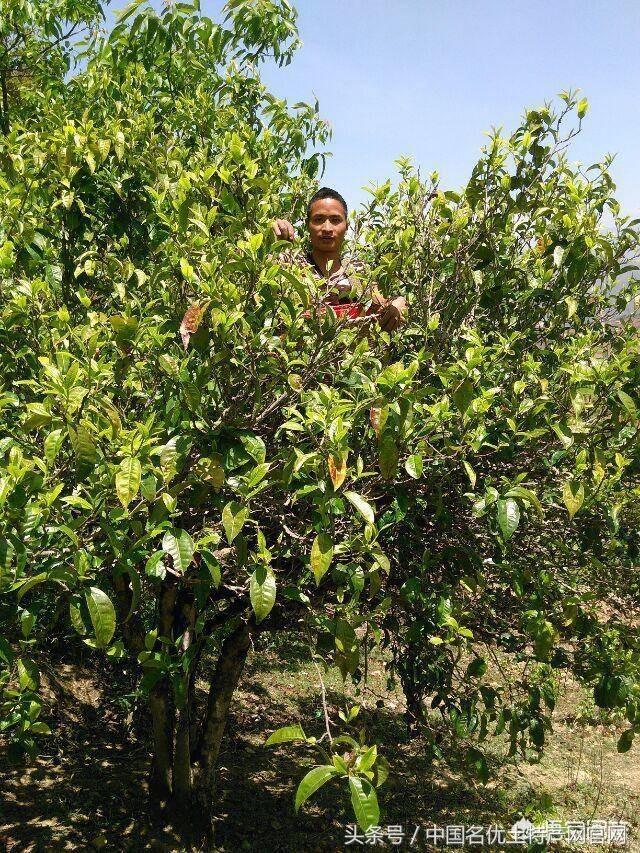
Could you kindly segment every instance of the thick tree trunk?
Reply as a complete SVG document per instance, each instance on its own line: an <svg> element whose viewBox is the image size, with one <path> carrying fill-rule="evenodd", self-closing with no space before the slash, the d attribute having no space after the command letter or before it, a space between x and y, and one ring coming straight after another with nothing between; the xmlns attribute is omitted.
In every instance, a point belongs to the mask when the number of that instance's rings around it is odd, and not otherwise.
<svg viewBox="0 0 640 853"><path fill-rule="evenodd" d="M124 573L113 576L113 582L116 595L116 602L119 620L123 623L122 630L124 645L132 655L138 655L144 648L144 637L145 633L142 621L138 614L134 613L127 619L133 599L133 594L128 576Z"/></svg>
<svg viewBox="0 0 640 853"><path fill-rule="evenodd" d="M150 690L149 705L152 718L154 751L151 784L153 791L159 800L169 796L172 790L172 768L174 753L175 710L171 695L171 686L168 678L164 677ZM169 582L163 582L159 595L158 606L158 635L172 639L174 611L177 594L176 584Z"/></svg>
<svg viewBox="0 0 640 853"><path fill-rule="evenodd" d="M156 800L166 799L171 795L172 785L173 729L173 709L169 694L170 686L167 679L163 678L151 691L149 698L149 704L152 720L153 742L153 762L151 780L151 786L152 794Z"/></svg>
<svg viewBox="0 0 640 853"><path fill-rule="evenodd" d="M250 645L251 625L247 623L242 623L224 640L209 693L205 719L197 755L201 770L200 786L206 795L211 790L213 777L232 697L241 675Z"/></svg>
<svg viewBox="0 0 640 853"><path fill-rule="evenodd" d="M184 677L186 681L179 709L175 737L173 769L173 791L174 797L178 803L188 804L190 799L192 781L190 736L191 732L191 703L193 683L195 682L195 667L192 666L189 671ZM176 632L178 636L181 630L183 634L182 647L183 653L187 652L193 640L193 634L196 616L193 594L187 593L182 595L179 604L179 612L180 622Z"/></svg>

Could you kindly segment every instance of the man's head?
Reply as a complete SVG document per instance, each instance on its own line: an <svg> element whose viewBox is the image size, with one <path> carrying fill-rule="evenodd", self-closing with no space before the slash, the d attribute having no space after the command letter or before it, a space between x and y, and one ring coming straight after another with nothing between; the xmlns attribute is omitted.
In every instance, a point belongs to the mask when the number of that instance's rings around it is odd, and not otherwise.
<svg viewBox="0 0 640 853"><path fill-rule="evenodd" d="M344 239L347 227L347 219L348 209L344 199L337 191L323 186L310 200L307 209L307 224L312 248L322 254L332 255L340 252Z"/></svg>

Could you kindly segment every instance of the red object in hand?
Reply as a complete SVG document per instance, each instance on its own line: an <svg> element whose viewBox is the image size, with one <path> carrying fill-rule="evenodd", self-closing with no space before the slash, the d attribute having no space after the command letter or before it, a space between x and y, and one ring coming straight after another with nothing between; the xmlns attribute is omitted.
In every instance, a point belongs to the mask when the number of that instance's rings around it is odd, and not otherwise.
<svg viewBox="0 0 640 853"><path fill-rule="evenodd" d="M357 302L339 303L333 303L329 302L324 304L330 305L338 317L338 318L343 317L354 318L359 317L362 313L362 308L361 304Z"/></svg>
<svg viewBox="0 0 640 853"><path fill-rule="evenodd" d="M362 315L363 311L362 305L357 302L335 303L329 302L325 302L324 305L329 305L336 314L338 319L343 318L356 318ZM311 316L311 311L305 311L303 316L307 317ZM321 309L319 313L324 313Z"/></svg>

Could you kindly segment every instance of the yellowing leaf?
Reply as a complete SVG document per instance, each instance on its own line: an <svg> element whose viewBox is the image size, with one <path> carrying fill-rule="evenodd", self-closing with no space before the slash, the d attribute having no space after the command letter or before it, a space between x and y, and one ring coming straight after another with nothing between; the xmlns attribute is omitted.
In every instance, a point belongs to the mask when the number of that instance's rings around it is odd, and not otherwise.
<svg viewBox="0 0 640 853"><path fill-rule="evenodd" d="M221 457L217 454L211 457L204 457L200 458L194 467L194 473L202 480L208 483L217 491L221 489L225 478L224 470L221 464Z"/></svg>
<svg viewBox="0 0 640 853"><path fill-rule="evenodd" d="M377 437L379 438L380 434L384 428L388 417L388 405L380 402L371 407L370 412L370 423Z"/></svg>
<svg viewBox="0 0 640 853"><path fill-rule="evenodd" d="M357 493L350 491L344 491L345 496L355 508L365 521L370 524L373 524L375 517L373 508L362 496Z"/></svg>
<svg viewBox="0 0 640 853"><path fill-rule="evenodd" d="M138 459L129 456L122 461L116 474L116 491L118 498L124 507L126 508L136 495L140 486L141 476L141 465Z"/></svg>
<svg viewBox="0 0 640 853"><path fill-rule="evenodd" d="M583 485L569 481L564 484L563 491L563 500L571 518L572 519L582 506L584 502L585 495Z"/></svg>
<svg viewBox="0 0 640 853"><path fill-rule="evenodd" d="M326 533L322 532L315 537L311 551L310 563L317 585L319 585L322 578L328 570L332 560L334 552L333 542L330 536Z"/></svg>
<svg viewBox="0 0 640 853"><path fill-rule="evenodd" d="M248 509L234 501L230 501L224 508L222 514L222 522L227 538L228 543L231 544L240 532L248 516Z"/></svg>
<svg viewBox="0 0 640 853"><path fill-rule="evenodd" d="M172 437L162 448L160 454L160 465L164 480L168 482L175 476L177 469L177 454L176 439Z"/></svg>
<svg viewBox="0 0 640 853"><path fill-rule="evenodd" d="M347 468L346 460L347 458L347 454L346 452L341 455L329 455L328 460L328 467L330 476L334 489L338 490L345 480Z"/></svg>
<svg viewBox="0 0 640 853"><path fill-rule="evenodd" d="M606 473L606 458L604 452L600 449L596 449L594 453L593 474L594 480L597 486L601 485Z"/></svg>
<svg viewBox="0 0 640 853"><path fill-rule="evenodd" d="M158 364L162 370L170 376L176 378L179 373L179 365L176 359L166 353L162 353L158 359Z"/></svg>
<svg viewBox="0 0 640 853"><path fill-rule="evenodd" d="M183 276L187 281L191 281L194 277L194 268L185 258L181 258L179 263L181 272Z"/></svg>
<svg viewBox="0 0 640 853"><path fill-rule="evenodd" d="M185 351L187 350L191 335L195 334L199 327L205 312L209 304L208 300L202 304L198 303L192 304L187 310L183 317L180 327L180 334Z"/></svg>
<svg viewBox="0 0 640 853"><path fill-rule="evenodd" d="M463 467L464 467L470 482L472 489L475 489L476 481L476 473L472 467L467 461L463 461Z"/></svg>

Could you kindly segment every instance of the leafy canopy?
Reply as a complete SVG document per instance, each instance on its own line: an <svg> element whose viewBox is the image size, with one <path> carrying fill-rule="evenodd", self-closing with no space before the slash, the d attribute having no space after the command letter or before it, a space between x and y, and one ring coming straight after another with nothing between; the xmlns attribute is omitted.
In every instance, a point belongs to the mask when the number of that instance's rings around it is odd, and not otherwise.
<svg viewBox="0 0 640 853"><path fill-rule="evenodd" d="M280 264L269 221L282 210L302 219L330 136L314 105L288 105L265 90L257 63L267 55L288 63L297 42L294 12L284 0L231 0L220 24L202 16L196 4L179 3L158 12L141 2L128 6L107 38L93 31L99 8L70 2L12 5L2 25L0 73L6 84L0 152L0 410L0 591L2 595L2 725L17 749L32 752L49 727L40 720L39 663L50 637L68 628L113 659L136 659L143 694L166 686L177 709L185 708L196 673L223 633L238 626L303 632L317 661L360 683L368 649L385 648L416 725L436 708L445 724L429 744L436 757L447 735L466 743L471 769L487 780L481 741L506 729L512 753L537 754L545 743L561 668L592 687L598 705L625 713L630 725L621 747L628 748L640 722L637 631L624 616L637 603L638 337L630 322L613 322L634 295L638 229L618 209L607 158L587 169L569 164L564 150L581 125L587 106L572 93L527 114L513 135L494 132L462 192L442 191L437 173L424 180L406 159L398 161L400 181L371 188L371 200L358 215L355 246L384 292L406 292L411 318L399 336L345 323L318 307L316 282ZM328 722L322 761L300 783L296 808L331 778L345 778L361 826L378 823L376 789L388 771L364 732L334 736ZM519 685L501 683L490 663L505 654L520 671ZM90 28L82 48L60 40L68 25ZM293 725L269 740L318 744ZM170 631L160 606L170 589L176 594ZM359 725L357 706L341 718L346 732ZM81 49L84 63L68 74Z"/></svg>

